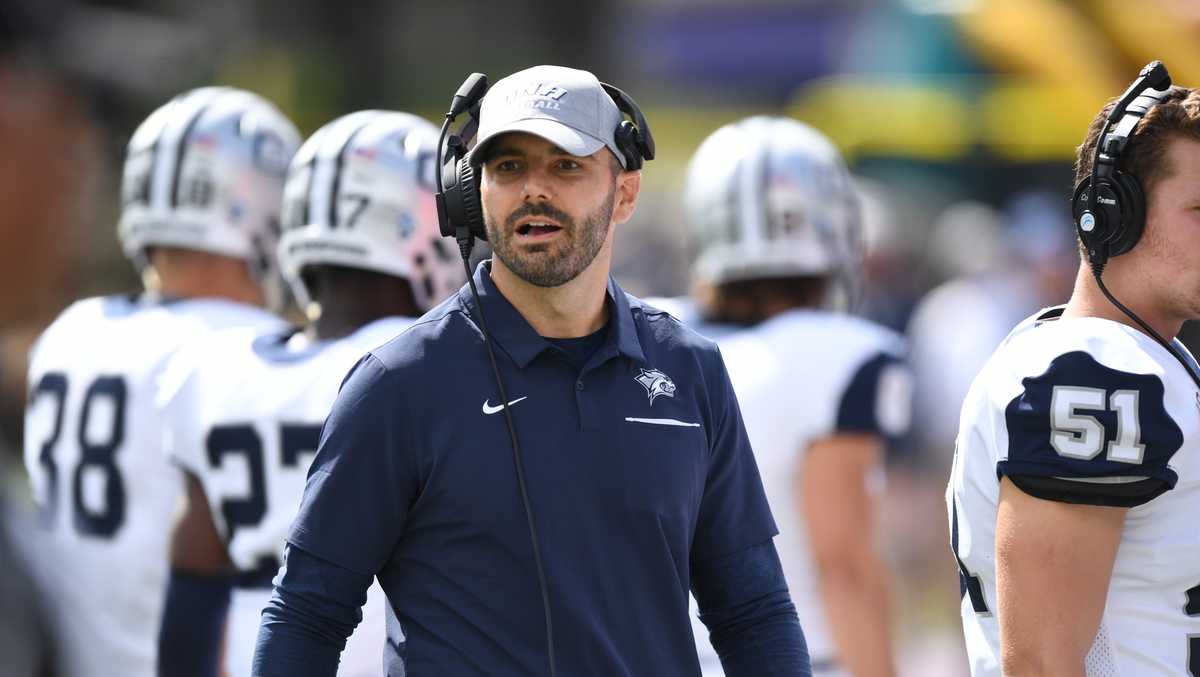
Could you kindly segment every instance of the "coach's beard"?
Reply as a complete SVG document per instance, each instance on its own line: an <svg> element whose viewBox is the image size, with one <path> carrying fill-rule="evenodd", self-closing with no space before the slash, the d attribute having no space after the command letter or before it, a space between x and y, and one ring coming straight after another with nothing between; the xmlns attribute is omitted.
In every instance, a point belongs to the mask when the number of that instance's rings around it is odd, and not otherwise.
<svg viewBox="0 0 1200 677"><path fill-rule="evenodd" d="M615 185L601 206L583 220L581 227L566 213L547 203L527 203L512 212L505 221L502 232L494 220L485 216L485 224L494 255L513 273L530 284L541 287L557 287L573 280L594 261L606 240L614 206ZM522 253L514 246L516 221L527 216L546 216L557 222L562 227L560 241L535 246ZM552 250L557 247L557 254Z"/></svg>

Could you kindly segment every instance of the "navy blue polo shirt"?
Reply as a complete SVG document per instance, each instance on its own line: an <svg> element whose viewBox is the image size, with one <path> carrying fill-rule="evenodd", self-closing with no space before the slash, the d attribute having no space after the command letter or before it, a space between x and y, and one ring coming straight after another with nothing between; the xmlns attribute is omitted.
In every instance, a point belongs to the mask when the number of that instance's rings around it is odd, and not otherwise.
<svg viewBox="0 0 1200 677"><path fill-rule="evenodd" d="M475 274L517 430L549 588L559 669L562 675L698 675L699 669L687 610L691 563L736 552L768 540L777 534L723 360L714 344L624 292L610 279L607 291L610 317L602 343L580 369L537 333L496 289L486 261ZM499 397L469 288L465 287L395 339L364 357L348 376L326 424L290 541L307 552L357 573L377 576L407 639L388 643L388 662L403 660L410 674L541 674L545 669L545 627L534 561Z"/></svg>

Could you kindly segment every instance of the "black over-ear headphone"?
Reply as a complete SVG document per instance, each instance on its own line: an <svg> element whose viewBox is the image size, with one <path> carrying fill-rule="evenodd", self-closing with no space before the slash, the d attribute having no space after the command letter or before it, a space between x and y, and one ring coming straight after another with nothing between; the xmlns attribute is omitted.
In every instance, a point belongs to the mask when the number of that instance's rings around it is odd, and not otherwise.
<svg viewBox="0 0 1200 677"><path fill-rule="evenodd" d="M655 143L647 121L633 98L622 90L606 83L600 84L624 115L628 115L632 121L623 118L614 132L615 143L623 157L625 169L631 171L641 170L646 160L652 160L655 156Z"/></svg>
<svg viewBox="0 0 1200 677"><path fill-rule="evenodd" d="M1161 61L1154 61L1144 67L1108 115L1097 141L1090 175L1081 180L1075 188L1072 201L1073 218L1081 241L1087 251L1089 264L1102 267L1110 257L1126 253L1139 241L1144 229L1146 198L1139 178L1121 168L1121 158L1139 120L1166 96L1172 80Z"/></svg>
<svg viewBox="0 0 1200 677"><path fill-rule="evenodd" d="M442 127L438 145L438 188L437 201L441 235L460 239L472 237L487 240L477 176L480 166L477 158L469 157L467 146L474 137L478 128L480 104L488 89L487 75L473 72L464 82L455 95ZM634 99L617 87L601 82L603 88L624 116L614 132L614 140L626 170L635 171L641 169L645 161L655 158L655 143L648 123ZM450 124L464 111L468 111L471 118L456 134L450 135L448 142L442 143Z"/></svg>

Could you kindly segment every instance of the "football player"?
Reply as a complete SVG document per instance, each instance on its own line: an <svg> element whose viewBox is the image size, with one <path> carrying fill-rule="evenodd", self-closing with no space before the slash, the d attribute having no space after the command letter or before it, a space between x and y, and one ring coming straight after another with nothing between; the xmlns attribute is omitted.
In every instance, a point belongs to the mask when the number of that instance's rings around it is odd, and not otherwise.
<svg viewBox="0 0 1200 677"><path fill-rule="evenodd" d="M122 209L117 232L125 253L139 268L146 285L143 294L84 299L68 307L39 338L31 352L24 454L44 527L50 530L56 558L47 573L58 592L66 675L155 675L156 640L167 573L167 545L171 513L181 489L181 475L167 464L162 453L160 420L153 407L157 383L168 356L186 339L217 329L238 326L277 326L281 321L260 307L269 293L285 171L300 139L295 127L274 105L247 91L213 86L185 92L154 112L135 132L128 145L122 182Z"/></svg>
<svg viewBox="0 0 1200 677"><path fill-rule="evenodd" d="M1200 455L1200 399L1195 362L1175 336L1186 319L1200 319L1200 113L1200 90L1173 87L1160 66L1146 69L1121 100L1109 102L1094 119L1077 153L1075 215L1082 261L1067 305L1039 311L1014 328L978 374L963 403L955 460L947 493L951 541L960 572L963 622L972 675L1140 676L1145 675L1200 675Z"/></svg>
<svg viewBox="0 0 1200 677"><path fill-rule="evenodd" d="M902 361L904 341L893 332L841 312L854 297L860 256L859 205L853 181L838 151L820 132L801 122L785 118L753 117L720 128L705 140L690 163L685 194L686 219L698 249L694 267L696 304L667 303L669 309L697 322L697 329L717 339L741 406L766 492L779 527L778 548L794 603L804 624L814 675L848 674L858 677L894 674L890 625L889 575L874 542L874 515L885 446L908 428L912 381ZM721 675L721 667L699 622L693 626L706 675Z"/></svg>
<svg viewBox="0 0 1200 677"><path fill-rule="evenodd" d="M289 169L284 198L284 231L278 257L295 296L309 309L307 327L262 333L241 329L221 333L181 350L168 369L162 403L168 423L167 446L171 459L187 471L187 508L172 538L172 576L160 647L165 675L214 675L225 626L225 672L231 677L249 675L261 612L269 599L290 526L296 515L321 428L346 373L365 353L401 333L414 318L459 288L466 276L456 250L439 234L433 184L437 128L406 112L362 111L333 120L305 142ZM364 627L355 632L342 656L340 675L378 675L382 671L386 604L377 585L369 592Z"/></svg>

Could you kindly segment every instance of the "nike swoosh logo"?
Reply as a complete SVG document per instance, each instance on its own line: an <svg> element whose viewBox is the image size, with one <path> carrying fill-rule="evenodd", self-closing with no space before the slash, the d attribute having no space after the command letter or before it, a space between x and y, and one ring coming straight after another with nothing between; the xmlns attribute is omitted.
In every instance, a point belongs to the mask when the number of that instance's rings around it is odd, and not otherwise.
<svg viewBox="0 0 1200 677"><path fill-rule="evenodd" d="M489 415L497 413L504 409L504 405L493 406L489 405L489 402L486 398L482 408L484 414ZM525 396L509 401L507 406L511 407L513 405L527 398L529 396Z"/></svg>

